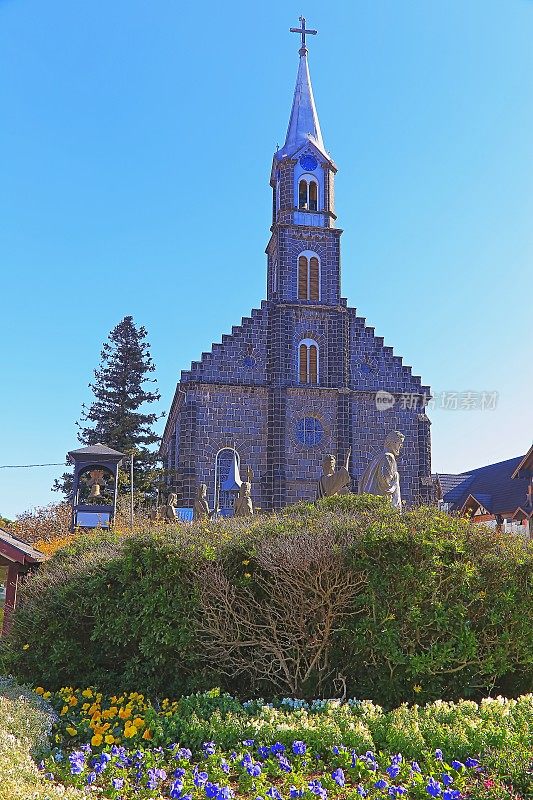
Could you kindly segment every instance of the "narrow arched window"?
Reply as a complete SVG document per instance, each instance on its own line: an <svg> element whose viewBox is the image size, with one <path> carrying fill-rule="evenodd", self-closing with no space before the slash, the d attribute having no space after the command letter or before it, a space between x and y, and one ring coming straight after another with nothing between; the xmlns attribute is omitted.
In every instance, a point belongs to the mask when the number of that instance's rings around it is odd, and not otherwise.
<svg viewBox="0 0 533 800"><path fill-rule="evenodd" d="M298 261L297 294L298 300L309 300L317 302L320 300L320 263L318 257L311 253L299 254Z"/></svg>
<svg viewBox="0 0 533 800"><path fill-rule="evenodd" d="M308 300L308 274L309 266L307 256L301 255L298 259L298 300Z"/></svg>
<svg viewBox="0 0 533 800"><path fill-rule="evenodd" d="M307 206L308 200L308 185L306 180L302 179L299 183L299 209L307 209L308 205Z"/></svg>
<svg viewBox="0 0 533 800"><path fill-rule="evenodd" d="M313 344L309 346L309 357L308 361L309 377L308 383L315 385L318 383L318 350L317 345Z"/></svg>
<svg viewBox="0 0 533 800"><path fill-rule="evenodd" d="M238 468L240 465L240 457L238 452L232 448L223 448L217 453L215 463L215 488L214 486L215 507L220 508L221 514L226 516L232 513L235 496L235 492L223 488L223 485L233 471L234 461L236 459Z"/></svg>
<svg viewBox="0 0 533 800"><path fill-rule="evenodd" d="M304 210L318 211L318 185L315 179L311 177L303 177L299 180L298 187L298 208Z"/></svg>
<svg viewBox="0 0 533 800"><path fill-rule="evenodd" d="M304 384L308 382L308 349L307 345L302 343L299 348L299 381Z"/></svg>
<svg viewBox="0 0 533 800"><path fill-rule="evenodd" d="M309 210L313 211L317 211L318 207L318 188L316 182L310 180L308 187L308 206Z"/></svg>
<svg viewBox="0 0 533 800"><path fill-rule="evenodd" d="M312 340L304 340L299 345L298 356L299 354L299 382L302 384L317 385L319 377L319 352L317 343Z"/></svg>
<svg viewBox="0 0 533 800"><path fill-rule="evenodd" d="M318 301L320 296L319 283L319 262L317 257L314 256L309 259L309 299L311 300Z"/></svg>

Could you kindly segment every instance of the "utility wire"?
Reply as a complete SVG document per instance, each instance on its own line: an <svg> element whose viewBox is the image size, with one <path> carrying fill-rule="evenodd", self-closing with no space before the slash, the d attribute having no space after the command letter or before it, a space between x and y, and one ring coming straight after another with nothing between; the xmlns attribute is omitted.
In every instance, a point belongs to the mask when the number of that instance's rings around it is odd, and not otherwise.
<svg viewBox="0 0 533 800"><path fill-rule="evenodd" d="M52 463L38 464L16 465L0 465L0 469L15 468L31 468L35 467L58 466L66 466L66 462L62 462L58 463Z"/></svg>

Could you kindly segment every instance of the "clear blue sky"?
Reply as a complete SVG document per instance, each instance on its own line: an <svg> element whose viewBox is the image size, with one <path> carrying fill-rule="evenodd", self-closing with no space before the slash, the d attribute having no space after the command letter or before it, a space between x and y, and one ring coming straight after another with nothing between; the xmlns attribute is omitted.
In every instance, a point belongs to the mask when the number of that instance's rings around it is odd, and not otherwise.
<svg viewBox="0 0 533 800"><path fill-rule="evenodd" d="M337 163L337 210L343 234L343 294L435 391L499 391L495 411L433 410L433 468L439 471L458 471L525 453L533 438L532 310L533 282L533 2L529 0L357 0L184 3L173 0L95 0L85 3L57 0L0 0L0 215L1 317L0 464L58 461L77 443L74 423L91 394L87 387L108 332L126 313L148 328L164 410L170 403L179 373L261 301L265 292L265 247L269 233L271 198L268 182L272 152L284 139L297 67L298 38L287 31L303 12L320 34L310 41L310 69L325 143ZM60 469L0 470L0 513L10 515L59 498L48 489Z"/></svg>

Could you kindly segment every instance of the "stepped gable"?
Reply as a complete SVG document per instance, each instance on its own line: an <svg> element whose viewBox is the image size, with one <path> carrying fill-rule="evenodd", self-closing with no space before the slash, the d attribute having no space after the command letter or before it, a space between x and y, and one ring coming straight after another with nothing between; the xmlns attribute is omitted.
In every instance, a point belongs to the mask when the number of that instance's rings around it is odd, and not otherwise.
<svg viewBox="0 0 533 800"><path fill-rule="evenodd" d="M420 377L412 374L412 367L404 365L402 357L395 355L392 347L386 346L383 337L376 335L374 327L366 325L366 319L357 315L356 309L350 307L351 321L351 353L350 364L351 388L361 390L368 390L373 391L384 390L394 393L405 393L430 396L430 387L422 385Z"/></svg>
<svg viewBox="0 0 533 800"><path fill-rule="evenodd" d="M252 310L250 316L243 317L240 325L233 326L230 334L223 334L221 342L214 343L209 351L202 353L201 360L192 362L190 369L181 373L181 384L195 383L204 383L222 384L263 385L266 380L267 313L267 303L263 302L261 308Z"/></svg>

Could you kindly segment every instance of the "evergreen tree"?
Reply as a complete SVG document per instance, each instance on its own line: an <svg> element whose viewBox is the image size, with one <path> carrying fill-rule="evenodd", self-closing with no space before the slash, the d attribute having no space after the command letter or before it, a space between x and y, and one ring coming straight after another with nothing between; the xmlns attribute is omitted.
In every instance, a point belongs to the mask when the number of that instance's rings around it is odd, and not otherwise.
<svg viewBox="0 0 533 800"><path fill-rule="evenodd" d="M153 481L157 474L156 466L157 452L150 448L160 441L152 426L162 415L147 412L144 407L161 399L157 389L151 391L144 386L157 381L148 377L155 369L150 353L150 346L146 339L147 333L144 327L136 328L132 316L126 316L111 332L102 350L100 367L94 372L95 382L88 385L95 398L89 407L83 405L81 421L77 423L79 440L82 445L91 445L100 442L125 454L134 456L134 489L146 496L151 493ZM72 487L72 475L66 472L54 485L54 490L63 491L68 497ZM124 473L119 483L119 491L129 492L129 474Z"/></svg>

